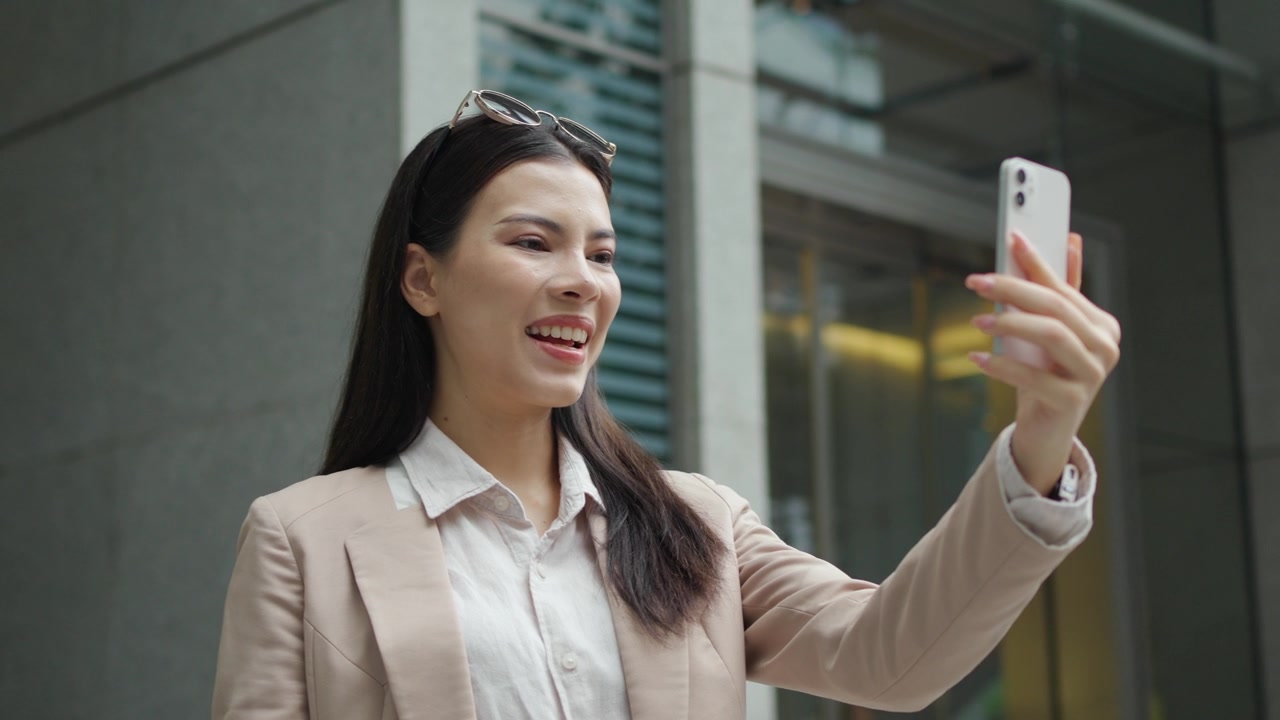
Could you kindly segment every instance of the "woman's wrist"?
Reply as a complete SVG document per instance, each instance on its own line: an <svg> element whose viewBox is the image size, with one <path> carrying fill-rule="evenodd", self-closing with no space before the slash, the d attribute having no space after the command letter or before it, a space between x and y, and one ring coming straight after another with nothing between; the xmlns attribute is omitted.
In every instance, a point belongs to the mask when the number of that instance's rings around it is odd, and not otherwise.
<svg viewBox="0 0 1280 720"><path fill-rule="evenodd" d="M1011 444L1011 453L1015 464L1026 482L1042 496L1048 496L1058 482L1069 459L1074 442L1075 433L1067 431L1041 432L1032 432L1019 425L1014 428Z"/></svg>

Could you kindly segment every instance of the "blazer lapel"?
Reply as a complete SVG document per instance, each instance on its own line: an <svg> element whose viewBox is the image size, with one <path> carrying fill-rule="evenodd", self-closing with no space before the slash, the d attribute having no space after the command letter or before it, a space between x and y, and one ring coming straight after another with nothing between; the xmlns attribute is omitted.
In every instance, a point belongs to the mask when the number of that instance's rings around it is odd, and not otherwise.
<svg viewBox="0 0 1280 720"><path fill-rule="evenodd" d="M689 696L689 665L687 637L683 634L659 642L647 634L629 607L617 597L609 585L608 562L606 550L607 518L597 512L592 514L589 521L599 563L612 613L624 674L632 720L687 720Z"/></svg>
<svg viewBox="0 0 1280 720"><path fill-rule="evenodd" d="M475 720L474 701L465 650L454 604L438 529L419 504L396 512L390 520L365 526L347 538L346 547L359 591L368 611L386 671L392 697L400 720L424 720L428 718Z"/></svg>

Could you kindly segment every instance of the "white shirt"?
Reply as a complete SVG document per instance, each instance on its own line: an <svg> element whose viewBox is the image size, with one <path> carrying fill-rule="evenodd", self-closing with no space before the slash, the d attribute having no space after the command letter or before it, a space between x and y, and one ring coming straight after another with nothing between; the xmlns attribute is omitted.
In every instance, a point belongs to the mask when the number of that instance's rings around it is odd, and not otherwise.
<svg viewBox="0 0 1280 720"><path fill-rule="evenodd" d="M603 512L603 503L581 455L567 443L561 442L560 463L561 498L558 516L540 538L517 496L488 473L428 420L423 432L386 472L399 509L421 502L438 526L465 646L478 720L547 720L630 720L627 694L613 620L588 523L589 513Z"/></svg>
<svg viewBox="0 0 1280 720"><path fill-rule="evenodd" d="M559 514L547 532L540 538L516 495L489 474L428 420L421 435L387 469L387 479L399 510L421 503L439 529L469 665L477 720L560 718L564 720L630 720L626 689L610 608L588 525L588 514L605 510L582 456L566 442L560 443L561 500ZM1095 472L1091 457L1077 440L1073 457L1085 464L1075 502L1063 502L1045 499L1025 482L1011 456L1012 425L997 438L997 472L1011 516L1029 535L1050 548L1072 543L1091 527Z"/></svg>

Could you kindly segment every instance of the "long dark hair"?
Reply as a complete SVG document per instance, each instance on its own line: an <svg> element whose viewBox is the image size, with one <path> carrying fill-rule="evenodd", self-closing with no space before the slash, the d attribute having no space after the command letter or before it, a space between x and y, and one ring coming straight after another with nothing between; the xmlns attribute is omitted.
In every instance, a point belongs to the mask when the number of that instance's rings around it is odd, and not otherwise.
<svg viewBox="0 0 1280 720"><path fill-rule="evenodd" d="M403 161L392 183L375 226L348 369L321 471L322 475L356 467L385 465L414 441L427 422L435 371L434 344L428 324L402 297L400 287L407 244L416 242L436 257L446 257L458 239L458 230L480 190L502 170L522 160L545 159L580 163L595 174L608 197L613 177L601 154L546 124L538 127L506 126L479 115L463 121L450 131L440 127L426 136ZM551 410L553 429L582 453L607 508L608 583L656 638L679 632L698 615L716 591L717 566L727 549L704 520L673 490L656 459L635 441L606 408L593 367L581 397L571 406Z"/></svg>

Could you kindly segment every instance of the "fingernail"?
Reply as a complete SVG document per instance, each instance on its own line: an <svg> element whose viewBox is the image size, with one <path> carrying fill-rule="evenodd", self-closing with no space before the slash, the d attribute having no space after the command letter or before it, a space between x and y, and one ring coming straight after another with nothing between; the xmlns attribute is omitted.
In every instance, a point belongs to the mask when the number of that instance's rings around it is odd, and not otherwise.
<svg viewBox="0 0 1280 720"><path fill-rule="evenodd" d="M988 366L991 358L991 354L986 352L979 352L975 351L968 354L969 359L980 367L985 368Z"/></svg>
<svg viewBox="0 0 1280 720"><path fill-rule="evenodd" d="M996 321L995 315L989 314L976 315L972 320L972 324L976 327L985 330L991 329L994 325Z"/></svg>
<svg viewBox="0 0 1280 720"><path fill-rule="evenodd" d="M990 291L994 286L995 282L994 277L988 274L977 274L969 276L966 280L966 286L972 290L979 291Z"/></svg>

